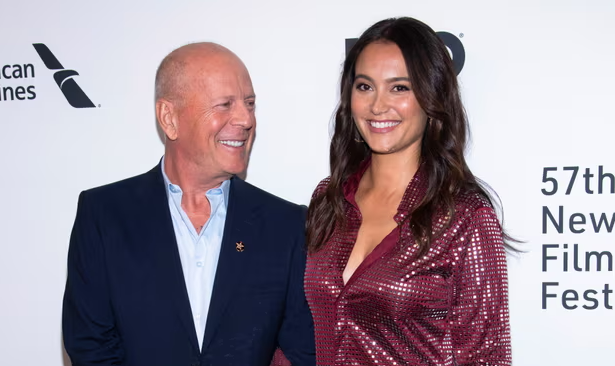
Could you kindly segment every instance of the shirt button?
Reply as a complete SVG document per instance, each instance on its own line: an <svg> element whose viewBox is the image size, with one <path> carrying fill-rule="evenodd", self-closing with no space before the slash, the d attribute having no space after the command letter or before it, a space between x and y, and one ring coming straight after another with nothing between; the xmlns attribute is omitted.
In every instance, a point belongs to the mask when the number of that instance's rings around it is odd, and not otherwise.
<svg viewBox="0 0 615 366"><path fill-rule="evenodd" d="M197 261L197 266L200 267L204 266L203 265L203 263L199 261L198 263Z"/></svg>

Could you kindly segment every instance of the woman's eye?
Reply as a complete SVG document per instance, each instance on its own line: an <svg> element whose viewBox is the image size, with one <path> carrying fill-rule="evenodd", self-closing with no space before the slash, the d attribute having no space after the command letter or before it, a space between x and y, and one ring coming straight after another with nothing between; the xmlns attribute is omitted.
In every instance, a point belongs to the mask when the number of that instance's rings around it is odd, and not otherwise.
<svg viewBox="0 0 615 366"><path fill-rule="evenodd" d="M393 87L393 90L397 92L408 91L411 89L407 86L403 85L397 85Z"/></svg>
<svg viewBox="0 0 615 366"><path fill-rule="evenodd" d="M357 84L356 89L360 91L366 91L372 89L366 84Z"/></svg>

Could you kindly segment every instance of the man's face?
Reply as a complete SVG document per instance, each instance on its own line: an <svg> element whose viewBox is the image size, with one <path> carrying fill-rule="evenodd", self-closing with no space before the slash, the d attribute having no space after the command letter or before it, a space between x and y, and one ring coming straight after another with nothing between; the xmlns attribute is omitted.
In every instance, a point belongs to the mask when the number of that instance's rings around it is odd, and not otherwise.
<svg viewBox="0 0 615 366"><path fill-rule="evenodd" d="M189 71L184 79L187 85L184 86L183 100L179 103L177 112L178 122L177 148L181 151L181 155L190 162L190 168L198 169L197 174L205 173L213 177L225 177L246 171L255 135L255 96L249 74L244 65L237 58L221 56L206 61L206 66L198 58L193 65L188 64Z"/></svg>

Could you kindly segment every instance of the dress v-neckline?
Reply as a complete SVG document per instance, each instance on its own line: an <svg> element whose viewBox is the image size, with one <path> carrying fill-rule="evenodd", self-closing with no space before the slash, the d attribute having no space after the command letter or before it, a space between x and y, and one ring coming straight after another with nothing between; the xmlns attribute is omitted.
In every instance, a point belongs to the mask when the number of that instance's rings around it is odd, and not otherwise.
<svg viewBox="0 0 615 366"><path fill-rule="evenodd" d="M345 254L347 257L339 275L342 285L343 290L349 287L356 279L393 248L396 244L400 236L400 227L396 226L388 235L384 237L382 241L367 255L357 267L349 278L347 282L344 282L343 274L347 266L353 249L356 242L356 238L352 245L348 248ZM357 236L358 238L358 231Z"/></svg>
<svg viewBox="0 0 615 366"><path fill-rule="evenodd" d="M343 185L343 193L346 200L350 206L350 211L354 210L359 219L359 226L356 231L352 244L341 253L346 256L346 260L340 261L343 265L339 269L339 280L341 284L342 293L360 277L364 272L375 264L386 254L395 247L400 237L401 225L408 220L414 206L424 194L426 189L425 171L424 163L420 165L411 181L409 182L398 208L397 213L394 218L398 225L366 256L346 282L344 282L343 274L357 239L362 220L362 216L355 198L355 195L359 185L360 179L371 164L371 157L361 163L357 172L352 175Z"/></svg>

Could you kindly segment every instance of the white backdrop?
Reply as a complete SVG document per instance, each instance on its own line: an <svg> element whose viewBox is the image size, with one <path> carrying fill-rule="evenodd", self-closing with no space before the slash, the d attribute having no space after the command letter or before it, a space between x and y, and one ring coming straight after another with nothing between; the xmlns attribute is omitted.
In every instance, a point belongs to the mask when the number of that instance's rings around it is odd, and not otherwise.
<svg viewBox="0 0 615 366"><path fill-rule="evenodd" d="M603 172L615 174L612 106L615 99L615 47L615 3L609 0L475 1L360 0L292 2L280 0L194 1L117 1L97 2L42 0L2 3L0 68L8 64L9 77L16 69L12 65L33 64L35 77L10 80L0 73L0 188L3 203L0 208L0 365L63 365L60 318L68 240L79 191L147 171L157 163L164 149L156 131L153 109L153 79L158 62L172 49L193 41L216 41L236 52L249 67L257 95L258 134L247 180L291 201L307 204L313 187L328 173L328 148L331 117L335 107L345 39L356 37L371 24L386 17L407 15L421 19L439 31L447 31L460 37L466 52L466 64L459 77L473 132L473 143L468 153L471 169L498 192L504 204L506 226L513 235L526 241L527 254L510 260L510 290L514 365L519 366L614 365L615 331L613 269L606 263L615 242L604 221L599 233L594 233L590 213L614 221L615 198L608 175L603 180L603 194L598 194L598 167L603 165ZM45 43L65 68L78 71L74 79L97 107L78 109L69 105L31 44ZM13 90L34 86L34 99L6 98L2 93L7 86ZM604 251L601 271L596 271L595 256L585 272L585 256L587 251ZM572 171L563 167L580 167L573 188L565 195ZM543 244L560 245L547 248L547 271L543 271ZM551 177L558 181L558 192L546 196L541 190L552 191ZM552 214L543 233L543 205ZM542 306L544 282L560 284L547 287L546 310ZM573 247L577 243L580 271L575 270ZM559 206L563 206L561 234L557 232L554 220L559 226ZM568 253L568 271L564 271L564 253ZM559 168L547 172L543 183L544 167Z"/></svg>

